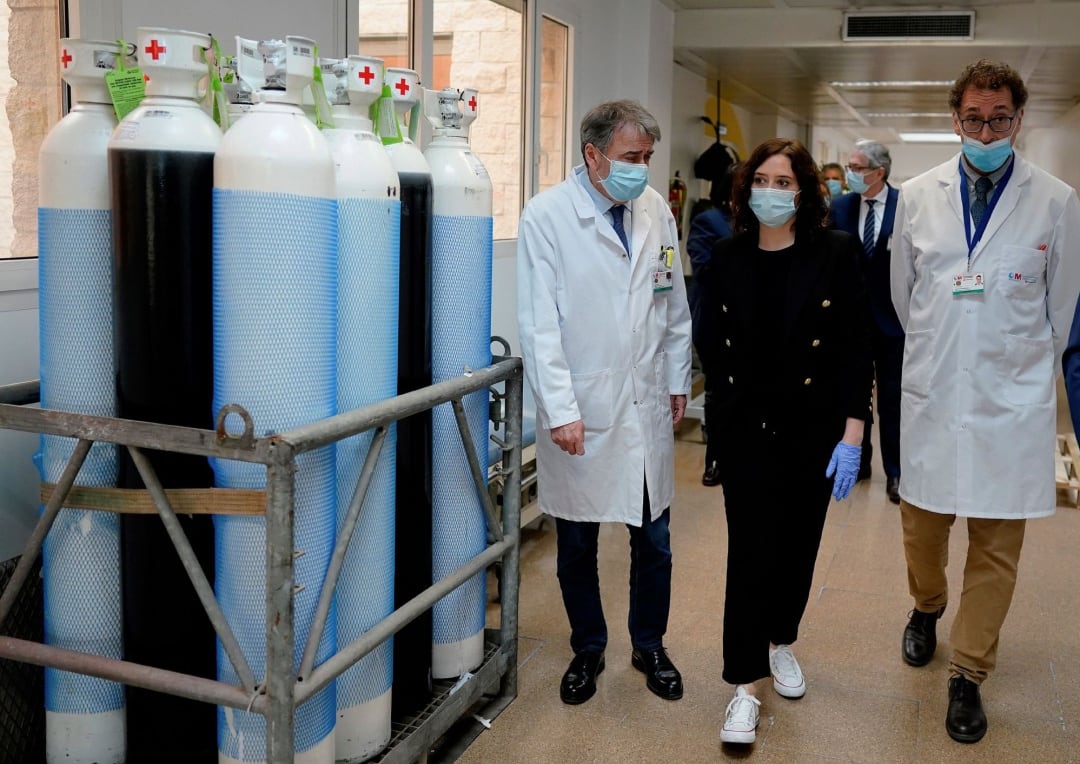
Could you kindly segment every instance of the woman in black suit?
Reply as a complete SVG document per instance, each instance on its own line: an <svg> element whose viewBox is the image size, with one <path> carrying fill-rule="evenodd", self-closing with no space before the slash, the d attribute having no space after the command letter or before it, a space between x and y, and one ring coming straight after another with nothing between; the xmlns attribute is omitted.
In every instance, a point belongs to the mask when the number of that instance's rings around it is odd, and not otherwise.
<svg viewBox="0 0 1080 764"><path fill-rule="evenodd" d="M871 400L872 370L869 340L870 313L857 262L860 246L852 235L823 227L829 208L813 158L797 140L771 139L758 146L736 176L732 200L735 236L717 243L705 281L711 347L706 372L715 381L709 431L716 444L728 526L727 575L723 641L725 681L737 686L720 734L723 742L753 743L759 712L757 682L772 675L774 690L783 697L797 698L805 694L806 682L791 650L806 604L831 492L839 500L848 496L858 471L863 428Z"/></svg>

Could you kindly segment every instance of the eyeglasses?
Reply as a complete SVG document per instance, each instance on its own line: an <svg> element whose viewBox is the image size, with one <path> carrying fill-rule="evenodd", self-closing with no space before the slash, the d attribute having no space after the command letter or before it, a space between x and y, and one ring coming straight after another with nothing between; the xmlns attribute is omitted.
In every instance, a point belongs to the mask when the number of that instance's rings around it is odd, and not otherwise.
<svg viewBox="0 0 1080 764"><path fill-rule="evenodd" d="M981 132L984 125L989 125L991 131L997 133L1006 133L1010 131L1016 114L1009 116L999 115L986 120L975 117L967 117L959 120L963 132L970 134L977 134Z"/></svg>
<svg viewBox="0 0 1080 764"><path fill-rule="evenodd" d="M848 164L847 169L854 173L862 175L875 169L877 169L876 167L864 166Z"/></svg>

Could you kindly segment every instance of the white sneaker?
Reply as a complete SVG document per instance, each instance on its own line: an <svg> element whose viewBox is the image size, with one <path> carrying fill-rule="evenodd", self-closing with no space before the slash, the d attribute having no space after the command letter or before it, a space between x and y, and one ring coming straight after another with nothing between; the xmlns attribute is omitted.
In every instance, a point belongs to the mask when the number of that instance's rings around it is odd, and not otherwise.
<svg viewBox="0 0 1080 764"><path fill-rule="evenodd" d="M759 711L760 701L745 691L744 686L737 686L735 695L728 705L725 714L725 720L720 735L721 741L725 743L752 744L755 740L759 718Z"/></svg>
<svg viewBox="0 0 1080 764"><path fill-rule="evenodd" d="M780 645L774 649L770 649L770 668L773 678L774 690L780 695L787 698L800 698L806 693L806 683L800 667L789 645Z"/></svg>

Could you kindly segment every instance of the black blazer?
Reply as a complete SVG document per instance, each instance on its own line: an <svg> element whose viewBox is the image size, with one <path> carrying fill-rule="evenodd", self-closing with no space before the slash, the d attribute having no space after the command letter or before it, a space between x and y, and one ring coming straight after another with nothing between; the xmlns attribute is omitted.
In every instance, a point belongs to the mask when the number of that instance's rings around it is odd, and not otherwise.
<svg viewBox="0 0 1080 764"><path fill-rule="evenodd" d="M861 244L847 233L821 229L809 243L797 242L783 303L757 306L753 259L759 255L756 232L718 241L715 246L702 307L712 346L707 354L706 374L712 381L712 408L709 415L709 437L717 437L736 451L754 423L747 412L753 399L755 318L764 310L782 310L782 338L774 350L780 357L779 400L769 406L770 416L790 439L802 443L811 441L828 455L843 433L847 418L869 418L873 372L869 331L870 317L861 273L857 263Z"/></svg>
<svg viewBox="0 0 1080 764"><path fill-rule="evenodd" d="M878 234L872 258L867 257L861 246L862 232L859 228L860 205L863 201L861 194L849 193L837 198L832 202L830 216L832 228L850 233L860 241L859 262L863 265L871 310L878 329L885 335L902 338L904 331L893 308L890 287L890 265L891 253L889 245L893 230L899 191L895 187L887 186L888 192L881 228Z"/></svg>

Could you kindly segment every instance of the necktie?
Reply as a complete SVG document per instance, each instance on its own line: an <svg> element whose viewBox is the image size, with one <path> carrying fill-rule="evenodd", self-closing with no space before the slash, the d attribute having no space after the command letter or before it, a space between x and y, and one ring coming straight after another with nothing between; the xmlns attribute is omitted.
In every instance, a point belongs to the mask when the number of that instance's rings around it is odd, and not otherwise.
<svg viewBox="0 0 1080 764"><path fill-rule="evenodd" d="M876 241L876 232L874 207L876 200L871 199L866 201L868 208L863 231L862 243L865 252L868 257L872 256Z"/></svg>
<svg viewBox="0 0 1080 764"><path fill-rule="evenodd" d="M978 226L987 208L988 195L993 185L989 178L985 176L980 176L975 184L975 198L971 205L971 216L976 226Z"/></svg>
<svg viewBox="0 0 1080 764"><path fill-rule="evenodd" d="M625 209L625 205L615 205L610 208L610 212L612 217L612 225L629 257L629 247L623 219Z"/></svg>

